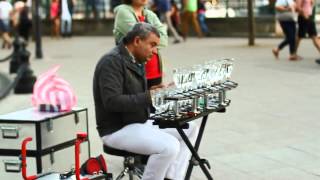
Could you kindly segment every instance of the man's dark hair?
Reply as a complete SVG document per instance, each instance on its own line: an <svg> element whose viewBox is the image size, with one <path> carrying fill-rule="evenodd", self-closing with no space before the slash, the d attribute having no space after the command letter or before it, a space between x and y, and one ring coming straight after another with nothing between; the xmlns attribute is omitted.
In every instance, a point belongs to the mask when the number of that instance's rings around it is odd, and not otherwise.
<svg viewBox="0 0 320 180"><path fill-rule="evenodd" d="M123 40L124 44L129 44L133 42L136 37L138 37L143 40L144 39L146 39L149 35L150 33L154 33L156 36L160 38L160 35L158 31L155 27L150 24L144 22L140 22L136 24L133 27L127 34L124 38Z"/></svg>

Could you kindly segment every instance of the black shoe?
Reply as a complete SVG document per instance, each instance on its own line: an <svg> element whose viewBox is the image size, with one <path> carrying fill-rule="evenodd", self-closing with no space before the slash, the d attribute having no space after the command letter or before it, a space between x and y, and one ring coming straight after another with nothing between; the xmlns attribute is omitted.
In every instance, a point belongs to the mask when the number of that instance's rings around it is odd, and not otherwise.
<svg viewBox="0 0 320 180"><path fill-rule="evenodd" d="M206 32L205 35L207 37L211 37L212 35L212 33L210 32Z"/></svg>
<svg viewBox="0 0 320 180"><path fill-rule="evenodd" d="M318 59L316 59L315 62L320 65L320 58Z"/></svg>
<svg viewBox="0 0 320 180"><path fill-rule="evenodd" d="M181 41L177 39L173 41L173 44L177 44L182 42Z"/></svg>

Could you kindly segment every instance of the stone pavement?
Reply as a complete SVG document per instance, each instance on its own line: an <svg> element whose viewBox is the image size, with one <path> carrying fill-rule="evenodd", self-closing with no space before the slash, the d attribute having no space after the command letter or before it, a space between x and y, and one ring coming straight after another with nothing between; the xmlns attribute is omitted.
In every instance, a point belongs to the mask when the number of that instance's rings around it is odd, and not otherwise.
<svg viewBox="0 0 320 180"><path fill-rule="evenodd" d="M301 45L299 53L305 59L295 62L287 61L288 49L281 51L280 60L275 60L271 53L271 48L278 44L281 39L257 39L254 47L247 47L247 39L237 38L230 39L224 38L194 39L190 38L186 43L171 45L162 51L164 59L165 82L171 81L172 68L189 66L211 59L226 57L232 57L236 58L233 80L239 83L239 87L226 95L233 101L225 114L214 114L210 116L208 122L200 149L200 154L209 160L213 168L211 171L216 180L320 180L320 82L320 66L313 61L320 55L309 40L304 40ZM75 37L71 39L59 40L44 38L43 43L44 60L31 60L33 70L38 75L55 64L62 64L59 74L72 84L78 96L79 101L78 106L89 108L89 116L91 147L92 155L102 154L102 145L95 129L95 120L92 93L92 78L95 65L99 58L114 45L113 37ZM0 114L22 109L29 107L31 95L11 95L0 102ZM106 158L108 162L110 171L116 174L120 171L122 164L122 158L107 155ZM206 179L199 167L195 167L193 173L192 180L201 180ZM0 71L7 74L9 63L0 63ZM34 56L34 43L28 47Z"/></svg>

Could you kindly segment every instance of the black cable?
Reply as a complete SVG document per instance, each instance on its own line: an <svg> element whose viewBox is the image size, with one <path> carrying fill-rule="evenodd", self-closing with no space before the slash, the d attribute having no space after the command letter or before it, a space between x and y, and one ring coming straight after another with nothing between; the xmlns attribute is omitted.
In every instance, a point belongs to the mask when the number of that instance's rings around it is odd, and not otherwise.
<svg viewBox="0 0 320 180"><path fill-rule="evenodd" d="M2 62L9 61L7 60L11 59L11 57L12 57L14 53L12 52L10 55L2 59L0 59L0 63Z"/></svg>
<svg viewBox="0 0 320 180"><path fill-rule="evenodd" d="M27 63L23 63L25 64L22 64L19 68L17 72L17 75L13 82L8 86L5 88L3 92L0 92L0 100L1 100L7 96L10 92L17 84L21 78L22 76L28 68L28 64Z"/></svg>

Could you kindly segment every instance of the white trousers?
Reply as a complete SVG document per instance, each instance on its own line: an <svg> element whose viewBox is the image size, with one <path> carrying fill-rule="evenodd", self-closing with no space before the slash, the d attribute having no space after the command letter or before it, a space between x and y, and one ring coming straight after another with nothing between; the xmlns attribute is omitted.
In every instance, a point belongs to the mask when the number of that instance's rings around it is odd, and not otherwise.
<svg viewBox="0 0 320 180"><path fill-rule="evenodd" d="M151 120L149 120L143 124L136 123L128 125L117 131L109 135L102 137L102 140L104 144L113 148L127 151L139 154L150 155L141 180L162 180L165 178L176 180L183 180L191 157L191 153L182 139L177 130L173 128L161 129L157 126L153 125ZM184 130L184 131L193 145L195 141L198 133L198 127L194 122L189 123L189 128Z"/></svg>

